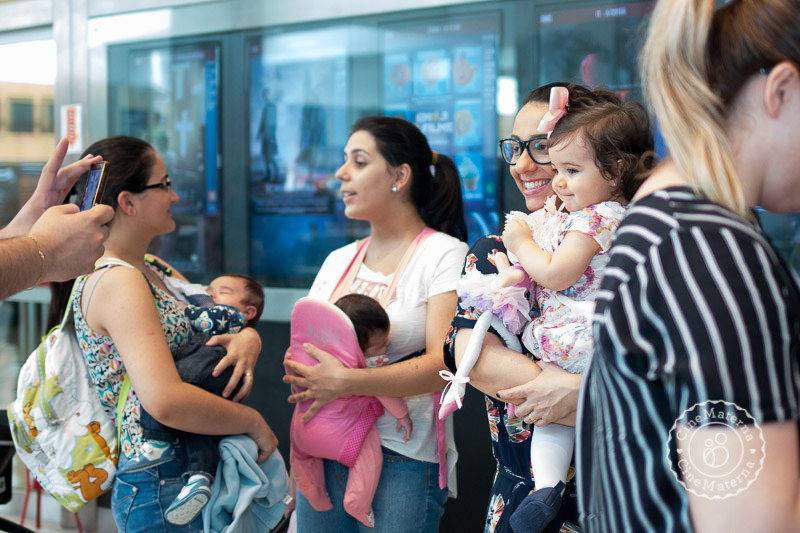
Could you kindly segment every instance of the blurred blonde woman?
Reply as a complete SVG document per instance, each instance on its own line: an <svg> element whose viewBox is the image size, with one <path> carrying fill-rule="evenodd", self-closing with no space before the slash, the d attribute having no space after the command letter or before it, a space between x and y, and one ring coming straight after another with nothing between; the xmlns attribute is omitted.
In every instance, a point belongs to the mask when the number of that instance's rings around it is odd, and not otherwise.
<svg viewBox="0 0 800 533"><path fill-rule="evenodd" d="M797 280L763 236L750 210L757 205L776 212L800 211L800 70L800 3L796 0L734 0L718 8L713 0L660 0L654 10L642 59L642 80L671 155L639 190L618 232L595 312L595 353L584 380L579 406L577 459L578 493L585 531L800 531L798 417L800 334L800 296Z"/></svg>

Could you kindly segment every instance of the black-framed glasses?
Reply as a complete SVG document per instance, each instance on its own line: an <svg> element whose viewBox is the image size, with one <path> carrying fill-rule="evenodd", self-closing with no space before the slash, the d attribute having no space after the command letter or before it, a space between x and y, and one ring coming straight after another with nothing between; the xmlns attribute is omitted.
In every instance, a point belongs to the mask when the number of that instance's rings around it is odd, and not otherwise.
<svg viewBox="0 0 800 533"><path fill-rule="evenodd" d="M525 141L514 138L500 139L499 145L502 156L506 163L513 165L518 161L524 150L526 150L533 161L540 165L545 165L550 164L550 160L548 152L547 134L538 134Z"/></svg>
<svg viewBox="0 0 800 533"><path fill-rule="evenodd" d="M171 189L171 181L172 180L168 179L164 181L154 184L144 186L137 192L143 192L149 189L156 189L167 190Z"/></svg>

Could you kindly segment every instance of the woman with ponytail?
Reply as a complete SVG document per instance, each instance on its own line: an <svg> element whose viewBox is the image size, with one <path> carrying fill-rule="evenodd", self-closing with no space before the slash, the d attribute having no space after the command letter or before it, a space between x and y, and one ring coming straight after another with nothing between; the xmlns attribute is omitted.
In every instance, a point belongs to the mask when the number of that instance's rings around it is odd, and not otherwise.
<svg viewBox="0 0 800 533"><path fill-rule="evenodd" d="M396 419L386 414L376 422L384 455L382 475L372 502L376 532L437 532L448 492L454 493L456 455L451 422L438 431L435 419L436 402L433 394L441 389L442 347L456 304L455 289L467 249L460 180L451 158L432 151L425 136L410 122L397 118L370 116L357 121L345 148L344 163L337 172L347 218L370 222L370 237L333 251L324 261L308 296L329 301L348 293L366 294L384 303L391 325L387 355L366 360L369 368L346 368L331 355L308 344L304 349L320 363L312 367L286 358L287 382L297 388L289 401L310 404L302 420L312 419L322 406L339 397L356 395L405 397L414 428L407 443L396 429ZM310 533L360 531L359 523L344 511L343 502L348 470L343 464L326 460L324 464L326 487L334 508L317 512L299 491L297 495L298 530Z"/></svg>
<svg viewBox="0 0 800 533"><path fill-rule="evenodd" d="M777 212L800 211L800 133L800 3L796 0L731 0L723 5L713 0L660 0L654 9L641 63L646 96L656 116L670 154L639 189L619 229L595 310L595 351L584 379L579 410L576 461L581 514L585 531L800 531L800 460L798 430L800 387L800 293L796 278L763 235L751 210L755 205Z"/></svg>

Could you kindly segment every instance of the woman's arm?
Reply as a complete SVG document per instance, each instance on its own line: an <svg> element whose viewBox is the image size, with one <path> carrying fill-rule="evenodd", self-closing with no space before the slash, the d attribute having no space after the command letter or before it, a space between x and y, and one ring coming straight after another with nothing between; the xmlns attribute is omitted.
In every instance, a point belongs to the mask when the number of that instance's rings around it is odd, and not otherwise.
<svg viewBox="0 0 800 533"><path fill-rule="evenodd" d="M511 220L507 224L503 234L503 242L509 251L513 252L518 258L520 263L531 278L540 285L556 291L564 290L575 284L589 265L592 259L601 249L597 241L585 233L574 231L568 232L555 252L551 254L541 249L532 239L529 227L519 220Z"/></svg>
<svg viewBox="0 0 800 533"><path fill-rule="evenodd" d="M438 391L445 385L437 372L445 368L443 360L443 345L456 305L456 292L452 291L430 297L427 304L426 335L426 350L424 354L398 363L377 368L363 369L346 369L339 361L329 354L312 346L307 347L308 353L319 360L320 364L312 367L287 359L284 364L290 373L284 376L284 381L307 390L290 396L289 401L293 403L310 399L315 400L303 419L310 419L324 405L341 396L360 395L405 397Z"/></svg>
<svg viewBox="0 0 800 533"><path fill-rule="evenodd" d="M113 340L122 358L133 387L143 406L156 420L169 427L188 432L211 435L221 435L245 433L253 437L262 452L262 457L272 452L277 445L277 439L259 413L251 408L225 400L194 386L185 383L180 379L163 333L150 290L141 273L129 268L114 268L100 279L95 290L104 297L94 297L86 318L95 331L108 334Z"/></svg>
<svg viewBox="0 0 800 533"><path fill-rule="evenodd" d="M707 532L752 531L789 532L800 531L800 488L797 420L763 424L761 429L765 445L763 466L750 486L736 495L722 499L709 499L688 492L690 510L695 530ZM719 436L719 425L714 428L688 429L692 435L678 442L702 442ZM734 430L727 430L730 435L725 444L729 457L740 457L742 453L742 440L736 437ZM690 460L680 462L684 479L692 479L692 464L704 464L702 457L690 457ZM680 447L682 457L700 453L704 450L694 451ZM707 479L708 475L701 472L694 472L694 478Z"/></svg>
<svg viewBox="0 0 800 533"><path fill-rule="evenodd" d="M489 334L485 338L481 354L470 374L470 384L485 394L516 405L516 416L525 418L525 422L539 426L553 423L574 426L581 378L580 374L571 374L552 364L546 363L536 363L519 352L506 348L495 335ZM471 329L461 329L455 336L455 351L456 363L460 362L472 331Z"/></svg>
<svg viewBox="0 0 800 533"><path fill-rule="evenodd" d="M470 385L490 396L497 397L497 390L508 389L529 382L538 376L541 371L540 367L533 361L519 352L506 348L500 339L490 332L485 336L481 352L470 374ZM455 353L456 365L460 364L473 330L469 329L460 329L455 338Z"/></svg>

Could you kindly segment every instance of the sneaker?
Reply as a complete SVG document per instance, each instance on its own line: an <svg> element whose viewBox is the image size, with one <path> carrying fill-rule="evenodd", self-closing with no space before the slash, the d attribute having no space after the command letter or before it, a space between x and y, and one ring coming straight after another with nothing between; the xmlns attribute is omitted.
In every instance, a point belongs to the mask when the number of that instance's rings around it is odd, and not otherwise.
<svg viewBox="0 0 800 533"><path fill-rule="evenodd" d="M565 486L560 480L555 487L546 487L530 493L519 505L510 518L509 522L514 533L540 533L547 527L557 514L561 506L562 496Z"/></svg>
<svg viewBox="0 0 800 533"><path fill-rule="evenodd" d="M168 522L175 525L186 525L194 520L208 502L211 496L210 479L206 476L197 474L191 476L174 501L170 504L165 513L165 517Z"/></svg>

